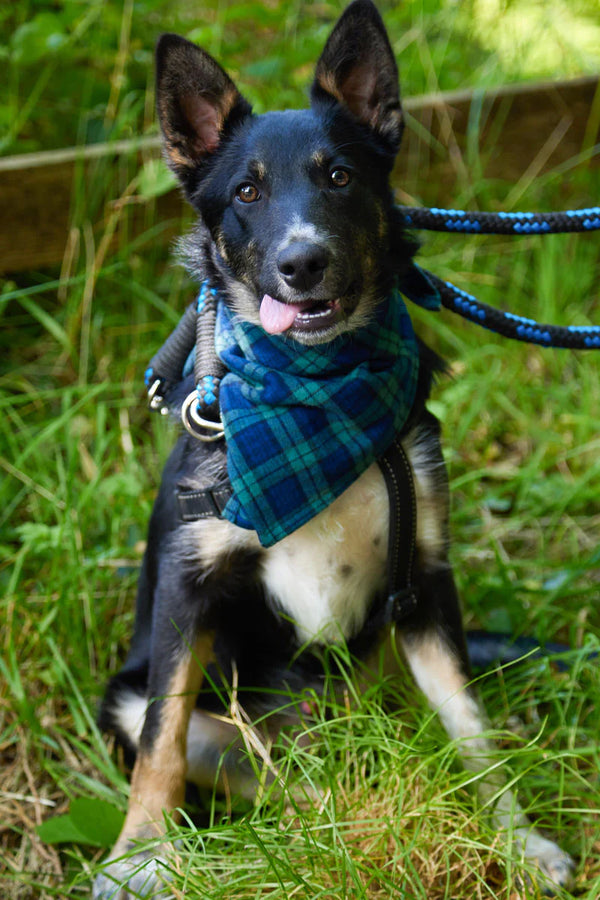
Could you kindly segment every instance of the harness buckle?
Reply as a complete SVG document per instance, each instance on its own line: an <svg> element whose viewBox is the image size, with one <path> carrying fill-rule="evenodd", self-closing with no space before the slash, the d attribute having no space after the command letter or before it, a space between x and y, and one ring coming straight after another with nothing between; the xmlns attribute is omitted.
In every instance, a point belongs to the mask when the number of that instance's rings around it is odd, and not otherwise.
<svg viewBox="0 0 600 900"><path fill-rule="evenodd" d="M181 412L182 422L189 434L198 439L205 442L212 442L220 440L224 438L224 432L221 420L217 422L205 418L199 415L198 410L198 399L196 389L187 396L182 405Z"/></svg>
<svg viewBox="0 0 600 900"><path fill-rule="evenodd" d="M405 619L416 609L418 602L417 589L411 586L401 590L392 592L388 596L386 604L386 621L398 623Z"/></svg>

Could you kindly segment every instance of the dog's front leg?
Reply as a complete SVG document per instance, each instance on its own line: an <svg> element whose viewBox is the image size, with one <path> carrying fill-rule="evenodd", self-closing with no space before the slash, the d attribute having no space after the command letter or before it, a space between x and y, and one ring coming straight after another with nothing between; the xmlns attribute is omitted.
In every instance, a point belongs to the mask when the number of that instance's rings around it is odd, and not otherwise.
<svg viewBox="0 0 600 900"><path fill-rule="evenodd" d="M162 615L158 608L153 625L153 664L149 676L149 700L132 777L128 810L122 830L103 871L96 879L94 893L95 900L126 900L131 896L162 896L161 853L152 851L135 851L136 843L161 836L164 831L164 813L173 811L183 805L185 788L187 738L190 716L202 683L203 673L213 654L213 634L202 630L190 641L186 639L187 627Z"/></svg>
<svg viewBox="0 0 600 900"><path fill-rule="evenodd" d="M400 645L417 684L439 715L450 738L458 742L458 748L467 769L483 773L478 782L479 794L483 802L492 806L494 827L511 835L515 852L538 870L537 879L546 892L553 893L556 888L569 885L572 878L573 861L560 847L545 838L532 826L511 789L505 788L506 780L499 767L490 768L497 759L499 750L484 736L489 724L474 691L469 685L469 666L460 623L460 612L450 570L443 570L431 577L436 586L430 598L439 599L440 582L446 585L444 606L432 605L428 624L408 629L399 636ZM424 579L424 600L427 600L428 579Z"/></svg>

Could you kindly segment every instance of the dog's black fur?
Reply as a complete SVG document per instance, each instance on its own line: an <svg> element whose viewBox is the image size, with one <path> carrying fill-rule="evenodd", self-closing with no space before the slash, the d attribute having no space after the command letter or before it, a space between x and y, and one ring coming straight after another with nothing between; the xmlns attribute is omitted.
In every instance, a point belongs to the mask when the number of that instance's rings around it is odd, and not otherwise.
<svg viewBox="0 0 600 900"><path fill-rule="evenodd" d="M227 685L235 681L242 704L251 716L272 711L272 730L279 726L282 697L311 686L320 689L323 673L317 648L342 635L356 656L368 661L382 643L396 641L419 683L454 738L462 738L467 766L484 769L488 744L479 736L486 723L467 687L469 667L456 592L447 558L447 490L437 423L424 406L438 360L421 344L419 388L410 420L402 437L416 479L419 525L417 539L419 605L397 632L373 627L386 588L387 499L375 467L360 478L335 508L336 526L344 528L344 541L333 540L327 511L271 549L263 549L254 535L217 518L194 524L182 523L175 498L175 486L199 487L226 477L225 448L182 435L167 465L154 511L139 586L134 637L126 663L107 689L101 719L137 757L126 824L105 873L96 881L95 897L112 897L116 883L148 893L148 870L132 876L134 864L117 858L160 825L161 811L182 805L185 777L211 785L217 775L241 791L252 790L242 763L218 762L235 735L205 713L221 709ZM403 128L396 64L381 18L371 1L355 0L341 17L317 64L310 109L254 115L225 72L204 52L176 35L164 35L157 48L157 101L167 159L199 217L195 231L183 243L190 271L215 283L240 317L261 325L260 300L267 294L281 307L300 304L280 340L294 340L299 354L305 345L326 347L336 336L366 323L411 260L416 246L396 214L389 179ZM548 885L564 884L569 878L571 861L558 847L532 831L522 813L513 810L518 848L537 862ZM499 792L497 820L506 826L513 799L494 782L484 782L483 795Z"/></svg>

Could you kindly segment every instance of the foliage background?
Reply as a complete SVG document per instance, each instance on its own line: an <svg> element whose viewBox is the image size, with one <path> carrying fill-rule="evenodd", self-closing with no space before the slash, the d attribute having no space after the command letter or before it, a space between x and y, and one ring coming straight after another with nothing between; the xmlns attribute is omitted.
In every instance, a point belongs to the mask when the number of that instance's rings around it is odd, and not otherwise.
<svg viewBox="0 0 600 900"><path fill-rule="evenodd" d="M154 198L167 182L156 167L118 175L99 163L87 177L77 171L70 196L71 227L61 268L17 274L2 283L0 349L0 554L0 883L3 897L83 896L126 797L122 770L93 725L94 708L108 673L114 671L127 645L134 591L152 499L173 433L146 413L142 371L193 295L194 286L171 261L162 233L185 224L158 220ZM592 354L564 354L504 342L463 323L414 314L423 335L450 360L454 377L439 386L431 405L444 424L453 495L454 558L469 624L568 643L573 649L562 674L546 661L488 675L480 684L526 804L578 859L578 895L596 897L600 890L599 680L597 663L585 652L600 639L599 366ZM403 685L401 721L381 715L382 696L375 690L355 709L314 725L319 754L305 756L295 747L281 752L309 779L326 779L331 792L320 810L262 806L236 817L217 798L205 798L213 827L185 845L179 861L187 896L387 897L400 884L414 897L515 897L531 890L518 887L513 863L474 807L464 776L436 721ZM152 48L160 31L175 30L202 44L228 67L258 110L303 104L315 59L343 3L193 3L181 0L26 0L0 9L0 153L12 154L129 137L153 131ZM413 0L380 4L399 60L404 95L598 72L600 68L600 16L595 0ZM427 237L421 254L428 266L489 302L545 321L600 324L598 235L518 240ZM523 184L517 196L511 185L474 180L467 197L475 208L548 208L596 204L599 174L585 165L566 176L559 172ZM72 812L41 839L36 828L51 815L64 814ZM128 225L134 211L146 227L134 240Z"/></svg>
<svg viewBox="0 0 600 900"><path fill-rule="evenodd" d="M149 127L153 117L147 94L152 80L152 52L158 34L169 29L200 43L241 79L258 111L298 104L304 94L314 63L334 18L346 5L341 2L289 2L252 3L133 0L25 0L4 6L0 14L0 52L8 90L0 106L1 152L26 152L135 135ZM463 0L409 0L403 3L380 2L401 66L402 82L406 96L465 87L485 87L529 79L564 78L600 68L600 23L595 0Z"/></svg>

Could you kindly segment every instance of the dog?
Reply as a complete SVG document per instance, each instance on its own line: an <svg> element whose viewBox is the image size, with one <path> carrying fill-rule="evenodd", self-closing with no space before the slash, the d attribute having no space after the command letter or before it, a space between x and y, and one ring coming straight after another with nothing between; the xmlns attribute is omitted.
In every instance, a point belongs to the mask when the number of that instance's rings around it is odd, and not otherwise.
<svg viewBox="0 0 600 900"><path fill-rule="evenodd" d="M163 813L183 806L186 781L250 795L256 786L236 728L211 713L222 711L223 686L234 683L249 716L270 714L270 729L279 728L283 696L324 684L319 649L342 640L363 664L389 645L399 652L472 771L484 772L494 751L486 737L486 719L473 692L458 599L448 559L448 491L437 422L425 406L431 383L441 363L414 335L395 287L410 276L416 246L395 209L389 179L403 129L397 67L383 21L371 0L354 0L338 20L316 65L310 108L255 115L228 75L207 53L177 35L163 35L157 46L157 104L166 158L198 216L198 224L183 244L187 267L219 297L221 356L228 362L220 397L227 441L203 442L184 431L167 463L152 517L138 590L135 630L127 661L107 687L100 720L135 756L128 810L123 829L94 888L95 898L148 896L158 889L157 863L135 844L161 834ZM511 833L516 852L536 867L545 890L569 885L574 864L568 855L532 827L495 769L478 780L483 799L494 802L495 824ZM217 509L192 518L182 514L178 495L202 494L209 484ZM175 406L194 384L188 377Z"/></svg>

